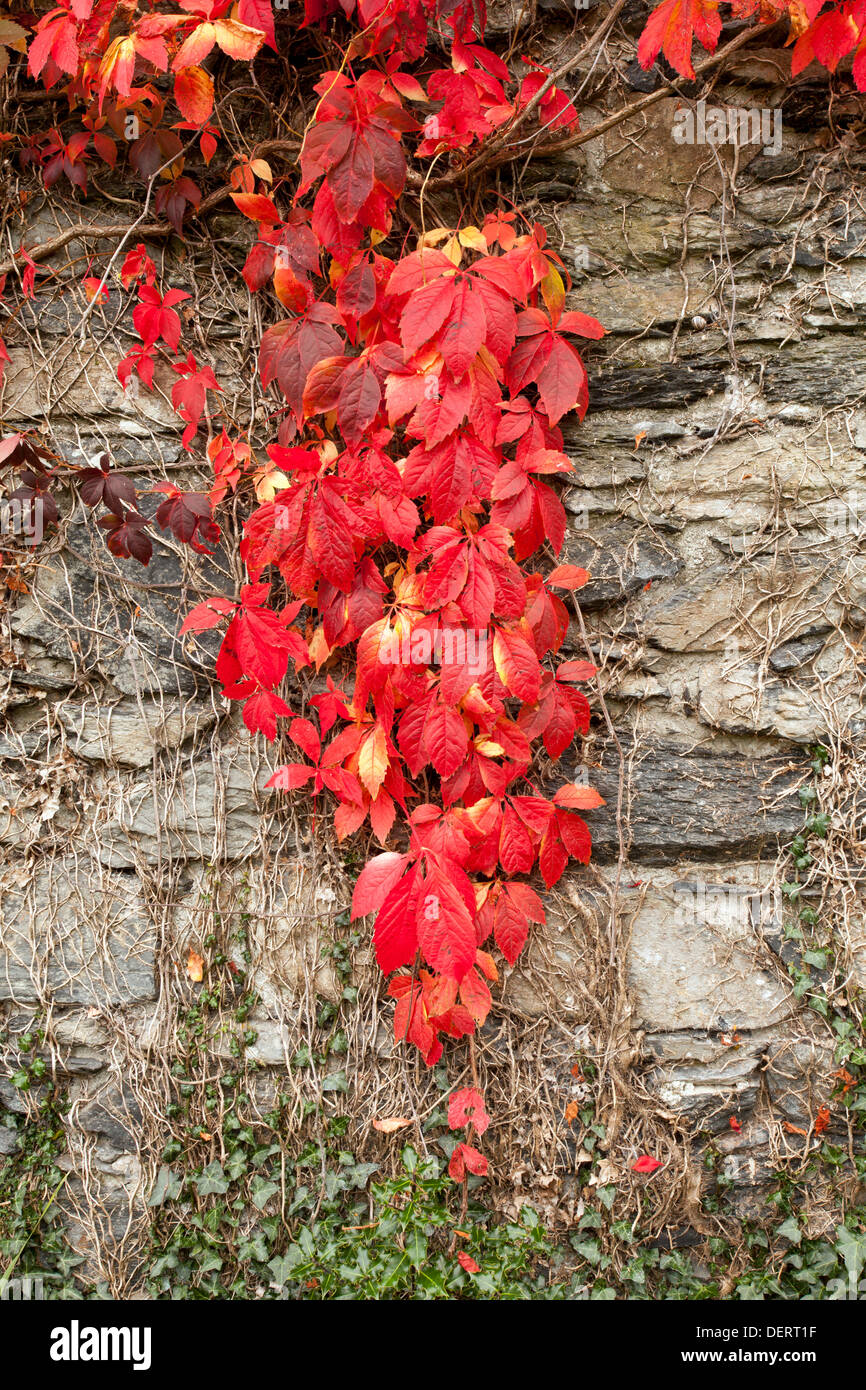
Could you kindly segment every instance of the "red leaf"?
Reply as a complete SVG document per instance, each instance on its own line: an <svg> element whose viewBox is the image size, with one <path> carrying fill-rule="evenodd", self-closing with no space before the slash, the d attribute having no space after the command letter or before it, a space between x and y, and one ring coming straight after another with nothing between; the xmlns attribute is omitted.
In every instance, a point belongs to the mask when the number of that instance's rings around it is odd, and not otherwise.
<svg viewBox="0 0 866 1390"><path fill-rule="evenodd" d="M223 617L236 611L237 604L219 595L214 597L194 607L186 617L180 629L180 636L190 631L199 632L216 627Z"/></svg>
<svg viewBox="0 0 866 1390"><path fill-rule="evenodd" d="M252 220L260 223L277 224L281 221L281 217L272 200L264 194L242 193L231 192L231 197L239 211Z"/></svg>
<svg viewBox="0 0 866 1390"><path fill-rule="evenodd" d="M385 974L413 962L419 945L415 914L419 891L416 872L414 868L390 890L377 916L374 931L374 946L379 967Z"/></svg>
<svg viewBox="0 0 866 1390"><path fill-rule="evenodd" d="M423 739L425 752L438 773L444 777L450 776L462 765L468 749L468 737L463 720L457 710L435 701L430 707L424 725Z"/></svg>
<svg viewBox="0 0 866 1390"><path fill-rule="evenodd" d="M662 1166L662 1161L647 1155L641 1155L632 1166L632 1170L638 1173L644 1173L649 1174Z"/></svg>
<svg viewBox="0 0 866 1390"><path fill-rule="evenodd" d="M432 968L450 979L461 981L475 962L476 938L473 920L462 896L452 879L437 869L429 869L420 891L417 913L418 942L427 961Z"/></svg>
<svg viewBox="0 0 866 1390"><path fill-rule="evenodd" d="M587 391L587 381L585 369L577 352L563 339L554 336L548 359L536 378L540 400L553 426L563 415L580 404Z"/></svg>
<svg viewBox="0 0 866 1390"><path fill-rule="evenodd" d="M365 916L379 909L393 888L400 879L408 862L408 855L390 852L386 852L369 861L361 872L354 888L352 903L352 919Z"/></svg>
<svg viewBox="0 0 866 1390"><path fill-rule="evenodd" d="M561 316L557 324L558 332L570 332L585 338L597 340L605 336L606 329L594 318L579 312L567 312Z"/></svg>
<svg viewBox="0 0 866 1390"><path fill-rule="evenodd" d="M691 60L692 38L695 33L705 49L714 53L721 29L721 20L718 14L718 0L664 0L650 16L640 37L637 53L640 66L646 70L652 66L660 51L681 76L692 79L695 75Z"/></svg>
<svg viewBox="0 0 866 1390"><path fill-rule="evenodd" d="M572 590L583 587L590 580L590 574L585 569L568 564L563 564L555 567L547 577L545 581L548 585Z"/></svg>
<svg viewBox="0 0 866 1390"><path fill-rule="evenodd" d="M474 1088L461 1088L453 1093L449 1100L448 1115L448 1125L452 1130L473 1126L479 1136L483 1135L490 1123L490 1118L485 1109L484 1099L480 1091Z"/></svg>
<svg viewBox="0 0 866 1390"><path fill-rule="evenodd" d="M479 1176L485 1176L488 1171L488 1162L485 1156L472 1146L461 1142L456 1145L452 1153L449 1165L449 1174L454 1180L459 1182L464 1180L467 1171Z"/></svg>

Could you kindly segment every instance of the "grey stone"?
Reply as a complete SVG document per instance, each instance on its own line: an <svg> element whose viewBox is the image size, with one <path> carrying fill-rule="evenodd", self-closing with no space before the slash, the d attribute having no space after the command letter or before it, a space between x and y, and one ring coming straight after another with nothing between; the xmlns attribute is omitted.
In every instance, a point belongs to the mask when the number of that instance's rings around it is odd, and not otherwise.
<svg viewBox="0 0 866 1390"><path fill-rule="evenodd" d="M798 669L811 660L823 647L828 637L825 632L805 636L782 644L773 650L769 657L770 665L777 671L782 673Z"/></svg>
<svg viewBox="0 0 866 1390"><path fill-rule="evenodd" d="M191 860L242 859L253 855L259 847L263 821L257 797L271 773L270 767L254 764L254 745L244 748L226 747L211 759L197 759L181 774L167 785L160 784L155 793L150 781L135 784L121 802L117 818L109 821L101 835L99 853L103 862L114 868L130 868L140 861L155 865L170 858ZM267 793L275 809L278 803L275 793Z"/></svg>
<svg viewBox="0 0 866 1390"><path fill-rule="evenodd" d="M651 531L644 529L634 532L622 527L594 528L590 531L569 530L566 536L565 559L588 570L592 578L580 591L581 606L589 612L630 596L655 579L675 577L682 567L682 561Z"/></svg>
<svg viewBox="0 0 866 1390"><path fill-rule="evenodd" d="M293 1052L290 1048L291 1037L289 1028L277 1020L269 1019L250 1019L246 1027L256 1034L256 1041L243 1049L246 1059L270 1066L288 1067ZM224 1031L216 1027L210 1040L210 1049L216 1056L231 1057L231 1040Z"/></svg>
<svg viewBox="0 0 866 1390"><path fill-rule="evenodd" d="M628 410L664 409L683 406L725 392L727 370L721 356L718 361L708 360L691 364L674 364L662 366L639 366L631 368L607 367L590 373L590 415L596 411L609 409Z"/></svg>
<svg viewBox="0 0 866 1390"><path fill-rule="evenodd" d="M22 597L11 617L11 629L18 638L38 643L37 655L71 664L84 674L101 674L124 694L136 697L162 691L170 695L206 693L210 684L205 665L188 651L185 640L178 635L183 615L205 593L230 590L230 585L212 560L182 561L159 540L159 530L154 532L154 555L146 570L133 561L120 561L111 556L94 526L72 525L68 530L66 547L41 563L32 594ZM220 639L217 633L204 633L200 647L213 656ZM199 573L194 576L189 567L194 564Z"/></svg>
<svg viewBox="0 0 866 1390"><path fill-rule="evenodd" d="M699 313L705 306L712 292L696 278L685 285L677 269L669 268L661 272L648 273L645 268L633 277L615 277L608 283L593 281L581 288L579 297L575 297L574 307L595 316L610 333L631 334L643 332L650 326L669 328L683 317Z"/></svg>
<svg viewBox="0 0 866 1390"><path fill-rule="evenodd" d="M7 418L23 422L45 419L94 422L113 416L113 428L128 435L146 439L156 430L177 431L177 419L170 403L171 373L167 366L159 365L155 378L164 390L150 392L140 386L134 374L125 393L118 380L115 363L91 340L81 349L76 341L60 345L51 356L51 370L35 371L31 354L28 350L11 347L4 385L4 413Z"/></svg>
<svg viewBox="0 0 866 1390"><path fill-rule="evenodd" d="M170 700L136 699L130 696L116 702L95 698L83 705L62 704L59 709L59 718L70 735L69 746L76 755L91 760L117 763L138 768L151 765L155 754L164 748L177 748L214 724L219 716L216 709L201 702Z"/></svg>
<svg viewBox="0 0 866 1390"><path fill-rule="evenodd" d="M833 334L802 343L759 357L746 345L743 350L742 361L763 369L762 387L768 401L801 401L814 407L858 403L866 392L866 361L861 353L852 353L851 346L841 335Z"/></svg>
<svg viewBox="0 0 866 1390"><path fill-rule="evenodd" d="M684 858L717 858L723 855L742 856L796 834L802 823L802 812L793 790L796 781L788 759L772 756L758 758L705 748L688 750L649 742L642 745L632 761L628 744L623 747L628 766L624 807L624 832L633 860L651 863L669 862ZM593 857L604 863L618 856L618 839L615 814L619 782L618 758L613 749L593 753L594 765L588 769L589 780L605 799L607 805L586 814L593 839Z"/></svg>
<svg viewBox="0 0 866 1390"><path fill-rule="evenodd" d="M20 1138L18 1132L11 1128L0 1125L0 1156L10 1156L16 1152L20 1145Z"/></svg>
<svg viewBox="0 0 866 1390"><path fill-rule="evenodd" d="M25 1003L49 999L57 1003L121 1004L155 997L154 968L155 930L144 909L138 885L124 874L111 873L90 862L69 857L25 870L6 870L0 880L0 998Z"/></svg>
<svg viewBox="0 0 866 1390"><path fill-rule="evenodd" d="M33 1095L32 1088L30 1092L20 1091L0 1075L0 1107L15 1114L27 1115L28 1111L27 1095Z"/></svg>
<svg viewBox="0 0 866 1390"><path fill-rule="evenodd" d="M733 883L704 882L699 873L686 876L669 869L653 871L650 882L623 893L626 911L631 897L636 907L629 946L628 977L635 998L638 1026L665 1033L696 1029L727 1035L733 1047L733 1031L765 1028L785 1020L797 1006L788 986L768 966L769 960L757 944L747 906L749 890L758 891L765 886L758 865L731 866ZM718 1060L699 1073L702 1085L719 1070ZM746 1078L735 1066L732 1073L741 1082ZM693 891L693 882L703 885L703 891Z"/></svg>
<svg viewBox="0 0 866 1390"><path fill-rule="evenodd" d="M827 734L829 720L839 729L849 729L854 737L864 712L863 686L850 661L850 652L845 642L835 638L828 642L822 638L819 642L821 653L814 662L814 675L799 675L788 680L766 678L760 663L736 657L709 661L702 666L699 677L698 712L703 721L730 732L768 732L805 745L822 740Z"/></svg>
<svg viewBox="0 0 866 1390"><path fill-rule="evenodd" d="M649 1073L648 1082L661 1104L678 1115L688 1118L695 1126L721 1132L728 1128L729 1115L751 1110L758 1097L760 1078L760 1059L751 1054L737 1051L728 1057L724 1065L696 1065L658 1069Z"/></svg>
<svg viewBox="0 0 866 1390"><path fill-rule="evenodd" d="M133 1152L137 1151L142 1117L140 1108L132 1093L126 1089L112 1089L76 1111L75 1118L77 1125L86 1132L105 1137L118 1152Z"/></svg>
<svg viewBox="0 0 866 1390"><path fill-rule="evenodd" d="M836 1068L832 1046L826 1042L807 1038L794 1040L786 1038L780 1041L771 1051L766 1071L767 1086L775 1114L780 1118L805 1129L813 1124L821 1107L826 1104L834 1088L832 1073Z"/></svg>
<svg viewBox="0 0 866 1390"><path fill-rule="evenodd" d="M866 598L866 562L862 558L845 566L822 566L820 570L801 556L791 555L745 567L711 566L700 568L691 578L644 600L644 628L652 644L677 652L722 650L738 630L742 614L748 611L750 635L771 637L771 633L793 629L791 636L811 628L818 605L823 616L841 618L849 607L859 608Z"/></svg>
<svg viewBox="0 0 866 1390"><path fill-rule="evenodd" d="M60 1055L57 1064L58 1070L69 1075L85 1076L94 1074L102 1070L106 1064L106 1059L104 1055L78 1050Z"/></svg>

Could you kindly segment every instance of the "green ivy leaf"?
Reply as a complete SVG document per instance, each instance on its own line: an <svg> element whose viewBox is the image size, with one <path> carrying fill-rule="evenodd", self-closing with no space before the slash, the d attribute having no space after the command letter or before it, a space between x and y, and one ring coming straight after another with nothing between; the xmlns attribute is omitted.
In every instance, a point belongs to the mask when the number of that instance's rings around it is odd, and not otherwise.
<svg viewBox="0 0 866 1390"><path fill-rule="evenodd" d="M228 1190L229 1182L220 1163L214 1159L203 1171L200 1175L192 1180L201 1196L216 1194L221 1195Z"/></svg>
<svg viewBox="0 0 866 1390"><path fill-rule="evenodd" d="M168 1165L161 1165L152 1190L147 1202L147 1206L154 1207L160 1206L167 1201L176 1200L180 1195L183 1185L183 1181Z"/></svg>

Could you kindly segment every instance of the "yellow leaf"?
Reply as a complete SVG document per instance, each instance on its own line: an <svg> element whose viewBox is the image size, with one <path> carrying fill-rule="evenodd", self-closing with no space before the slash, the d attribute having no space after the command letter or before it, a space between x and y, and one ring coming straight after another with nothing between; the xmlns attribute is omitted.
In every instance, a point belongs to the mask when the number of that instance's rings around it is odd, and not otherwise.
<svg viewBox="0 0 866 1390"><path fill-rule="evenodd" d="M16 23L5 18L0 18L0 43L22 53L26 52L27 31Z"/></svg>
<svg viewBox="0 0 866 1390"><path fill-rule="evenodd" d="M542 296L554 322L558 319L564 306L565 298L565 289L563 280L556 268L551 266L541 283Z"/></svg>
<svg viewBox="0 0 866 1390"><path fill-rule="evenodd" d="M458 235L453 235L442 247L443 252L448 259L451 260L455 267L459 267L462 260L462 251Z"/></svg>
<svg viewBox="0 0 866 1390"><path fill-rule="evenodd" d="M458 238L462 246L486 254L488 249L486 240L480 229L473 225L461 229L458 233Z"/></svg>
<svg viewBox="0 0 866 1390"><path fill-rule="evenodd" d="M384 728L378 722L360 747L358 774L360 781L374 800L377 796L387 771L389 762Z"/></svg>
<svg viewBox="0 0 866 1390"><path fill-rule="evenodd" d="M273 174L270 166L265 160L256 158L251 161L249 167L259 178L269 183L273 181Z"/></svg>
<svg viewBox="0 0 866 1390"><path fill-rule="evenodd" d="M323 626L321 624L315 631L308 644L310 658L318 671L331 655L331 649L325 639Z"/></svg>
<svg viewBox="0 0 866 1390"><path fill-rule="evenodd" d="M203 978L204 959L190 947L186 969L189 979L193 982L201 982Z"/></svg>
<svg viewBox="0 0 866 1390"><path fill-rule="evenodd" d="M482 739L476 742L476 751L480 754L487 757L492 758L504 755L505 750L501 745L490 739Z"/></svg>
<svg viewBox="0 0 866 1390"><path fill-rule="evenodd" d="M256 475L255 490L257 498L260 503L272 502L276 493L281 490L291 486L290 479L280 470L276 469Z"/></svg>
<svg viewBox="0 0 866 1390"><path fill-rule="evenodd" d="M811 21L805 6L801 0L789 0L788 9L788 15L793 37L798 38L808 28Z"/></svg>
<svg viewBox="0 0 866 1390"><path fill-rule="evenodd" d="M434 247L440 244L444 240L453 237L453 232L448 228L436 228L425 232L418 238L417 249L421 250L427 247Z"/></svg>

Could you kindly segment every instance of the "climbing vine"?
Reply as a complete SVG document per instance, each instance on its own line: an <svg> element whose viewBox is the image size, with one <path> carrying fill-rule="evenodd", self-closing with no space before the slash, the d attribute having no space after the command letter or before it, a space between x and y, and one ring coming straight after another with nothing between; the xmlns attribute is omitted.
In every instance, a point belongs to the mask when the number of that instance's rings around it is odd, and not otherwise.
<svg viewBox="0 0 866 1390"><path fill-rule="evenodd" d="M73 479L116 557L149 563L155 527L208 555L221 540L232 498L242 501L244 584L196 605L180 629L191 636L223 628L215 674L249 730L292 749L268 785L326 799L338 840L370 830L383 848L359 873L352 917L374 917L373 946L394 1003L394 1031L434 1066L447 1038L472 1037L491 1010L497 951L513 965L545 909L528 876L555 885L571 860L588 863L592 836L581 814L602 804L594 789L566 780L548 796L532 781L539 748L555 763L589 727L591 662L561 659L574 597L589 574L559 560L567 525L555 482L571 472L560 422L589 408L588 378L579 344L603 338L603 325L565 303L570 277L542 227L487 190L485 215L429 225L432 194L460 190L531 147L549 157L589 138L562 80L605 37L623 6L614 4L576 57L555 72L525 57L509 64L486 44L484 0L307 0L302 21L266 0L179 0L179 10L138 0L68 0L47 12L0 20L0 52L67 105L69 118L18 143L19 164L50 187L63 178L83 198L100 164L115 168L123 150L142 211L129 227L99 231L118 240L106 272L83 277L83 327L120 279L137 342L116 368L123 389L150 392L158 367L174 373L171 397L190 456L205 450L214 475L209 492L187 492L167 482L153 521L143 514L133 483L106 456L77 469L20 433L0 441L0 467L19 474L11 499L55 521L54 481ZM257 367L272 410L265 450L221 411L218 376L183 343L183 290L164 287L145 241L169 227L178 234L226 197L252 225L243 278L249 291L281 314L262 333ZM285 28L306 31L319 60L313 113L298 140L277 139L240 158L221 123L213 76L218 56L253 67L263 47L279 52ZM794 74L814 58L831 70L851 55L856 86L866 88L866 1L740 0L725 10L761 25L790 20ZM715 55L723 24L716 0L667 0L650 14L637 51L645 69L662 55L682 78L693 78L692 40ZM490 1121L476 1080L450 1097L451 1177L488 1171L479 1143ZM19 249L10 266L24 298L32 298L46 248ZM199 182L219 151L226 154L229 184L206 195ZM316 672L315 694L293 709L294 676Z"/></svg>

